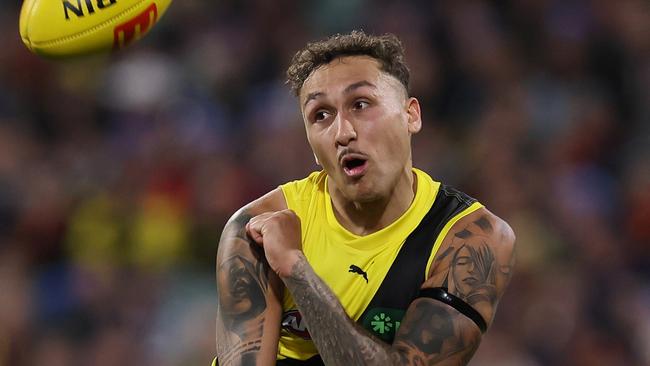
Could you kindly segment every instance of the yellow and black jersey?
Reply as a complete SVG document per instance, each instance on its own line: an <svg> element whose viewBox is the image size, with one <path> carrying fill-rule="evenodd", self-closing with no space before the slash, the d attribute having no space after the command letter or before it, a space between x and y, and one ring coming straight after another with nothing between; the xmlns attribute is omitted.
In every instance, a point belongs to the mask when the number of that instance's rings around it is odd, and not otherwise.
<svg viewBox="0 0 650 366"><path fill-rule="evenodd" d="M454 189L433 180L421 170L413 169L417 180L417 190L413 201L407 211L392 224L374 233L363 236L356 235L343 228L335 217L327 187L327 176L325 172L314 172L305 179L288 183L281 186L288 207L297 213L301 221L303 252L316 273L334 292L349 316L375 335L391 344L408 305L416 298L420 287L425 280L437 251L451 226L461 218L482 207L476 200ZM284 291L282 325L278 350L278 365L288 365L323 364L289 291Z"/></svg>

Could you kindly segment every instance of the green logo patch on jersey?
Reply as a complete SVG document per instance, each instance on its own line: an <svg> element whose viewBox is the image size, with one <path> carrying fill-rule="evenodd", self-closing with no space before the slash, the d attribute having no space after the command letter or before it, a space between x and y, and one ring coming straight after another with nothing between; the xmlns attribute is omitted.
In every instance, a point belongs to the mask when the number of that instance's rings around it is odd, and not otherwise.
<svg viewBox="0 0 650 366"><path fill-rule="evenodd" d="M388 308L373 308L367 311L361 322L362 326L379 338L391 344L398 330L405 312L404 310Z"/></svg>

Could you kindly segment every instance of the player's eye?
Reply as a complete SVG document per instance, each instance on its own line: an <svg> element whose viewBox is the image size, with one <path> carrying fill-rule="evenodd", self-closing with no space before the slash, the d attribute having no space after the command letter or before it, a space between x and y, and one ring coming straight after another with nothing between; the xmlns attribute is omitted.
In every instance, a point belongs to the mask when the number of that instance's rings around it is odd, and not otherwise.
<svg viewBox="0 0 650 366"><path fill-rule="evenodd" d="M364 100L358 100L354 102L353 107L354 110L362 110L368 107L370 103Z"/></svg>
<svg viewBox="0 0 650 366"><path fill-rule="evenodd" d="M324 110L318 110L314 115L314 120L315 122L319 122L324 120L327 119L330 114L330 113Z"/></svg>

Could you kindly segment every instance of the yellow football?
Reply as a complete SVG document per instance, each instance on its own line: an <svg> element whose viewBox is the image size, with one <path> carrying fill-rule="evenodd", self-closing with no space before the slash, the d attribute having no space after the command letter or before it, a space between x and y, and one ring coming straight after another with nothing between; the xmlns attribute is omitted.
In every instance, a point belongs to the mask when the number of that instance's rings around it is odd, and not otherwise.
<svg viewBox="0 0 650 366"><path fill-rule="evenodd" d="M27 48L40 55L51 57L65 57L86 54L101 51L118 50L139 39L147 33L166 11L172 0L24 0L20 16L20 35Z"/></svg>

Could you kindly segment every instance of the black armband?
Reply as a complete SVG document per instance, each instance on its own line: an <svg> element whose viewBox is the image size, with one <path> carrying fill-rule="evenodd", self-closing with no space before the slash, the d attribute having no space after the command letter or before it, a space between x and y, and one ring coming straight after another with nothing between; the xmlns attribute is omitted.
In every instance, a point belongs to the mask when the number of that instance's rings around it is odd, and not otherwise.
<svg viewBox="0 0 650 366"><path fill-rule="evenodd" d="M449 293L446 288L439 287L437 288L429 288L421 289L418 294L418 297L428 297L442 302L450 306L470 319L478 326L482 333L486 333L487 326L485 321L481 314L463 300Z"/></svg>

